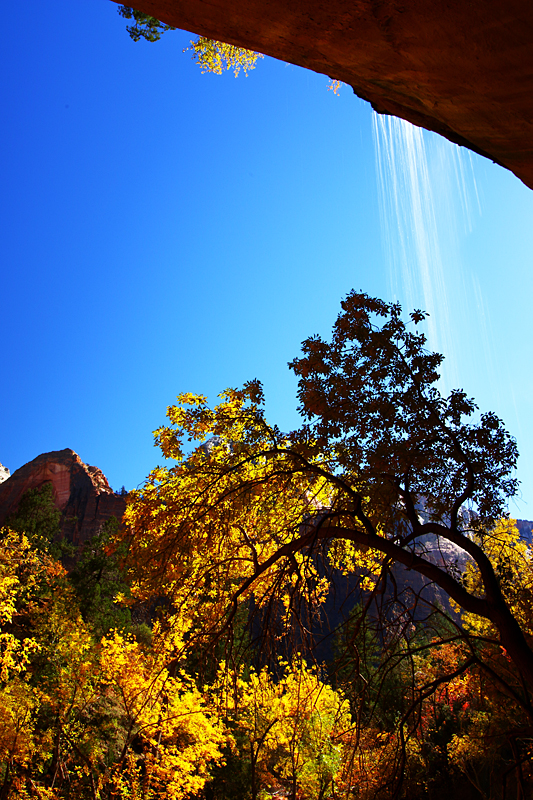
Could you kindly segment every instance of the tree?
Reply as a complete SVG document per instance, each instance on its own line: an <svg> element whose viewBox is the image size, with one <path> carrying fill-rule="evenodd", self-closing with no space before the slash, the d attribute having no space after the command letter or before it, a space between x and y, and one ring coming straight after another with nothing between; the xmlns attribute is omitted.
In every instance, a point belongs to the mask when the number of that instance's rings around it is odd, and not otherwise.
<svg viewBox="0 0 533 800"><path fill-rule="evenodd" d="M19 505L15 513L11 515L7 521L8 526L13 530L25 533L33 544L40 550L44 552L49 552L58 557L65 550L66 543L59 542L60 534L61 513L55 505L53 487L51 483L47 482L40 487L29 489L22 495Z"/></svg>
<svg viewBox="0 0 533 800"><path fill-rule="evenodd" d="M178 800L200 792L209 777L210 766L220 761L221 748L226 739L224 728L192 678L174 665L171 675L166 666L180 655L186 622L167 615L153 626L150 642L140 641L131 634L116 631L95 639L94 630L102 627L99 617L93 629L82 619L74 591L62 566L19 533L3 528L0 543L0 800L35 798L81 800L106 797ZM104 596L102 604L105 613L108 605Z"/></svg>
<svg viewBox="0 0 533 800"><path fill-rule="evenodd" d="M0 797L5 800L9 797L59 797L56 791L66 778L74 756L78 762L69 777L74 785L89 789L84 779L85 762L79 763L79 754L98 749L98 738L88 719L88 711L94 698L94 672L95 660L90 632L81 620L72 591L66 581L63 567L22 533L3 528L0 540L0 634L1 656L0 689Z"/></svg>
<svg viewBox="0 0 533 800"><path fill-rule="evenodd" d="M122 17L128 20L134 20L134 25L127 26L127 30L133 41L138 41L142 38L149 42L154 42L159 40L162 34L170 30L175 30L176 28L165 24L147 14L136 10L127 6L123 5L119 7L118 12Z"/></svg>
<svg viewBox="0 0 533 800"><path fill-rule="evenodd" d="M108 686L116 704L116 713L121 727L118 752L107 782L113 797L122 798L139 797L145 800L181 800L202 790L209 775L209 765L219 762L225 737L223 726L206 703L191 678L180 671L169 672L165 665L169 660L169 652L179 646L180 629L156 624L152 646L146 649L132 637L125 637L116 632L102 640L101 660L104 684Z"/></svg>
<svg viewBox="0 0 533 800"><path fill-rule="evenodd" d="M246 77L250 70L254 69L259 58L264 59L264 54L224 42L217 41L200 35L196 40L191 40L189 48L185 48L183 52L191 51L193 60L198 64L203 74L207 72L220 75L225 71L233 70L236 78L242 69ZM177 28L165 24L148 15L126 6L122 6L117 10L122 17L135 20L135 25L126 28L133 41L138 41L142 38L149 42L158 41L163 33ZM338 80L330 79L329 90L338 95L342 82Z"/></svg>
<svg viewBox="0 0 533 800"><path fill-rule="evenodd" d="M236 78L242 69L246 76L250 70L254 69L258 58L264 58L263 54L233 45L213 40L206 37L198 37L196 41L191 41L190 46L183 52L192 51L192 57L200 67L203 72L210 72L216 74L221 74L226 70L233 70Z"/></svg>
<svg viewBox="0 0 533 800"><path fill-rule="evenodd" d="M77 601L85 621L88 622L95 635L100 638L114 629L121 630L132 627L130 610L116 602L117 595L128 595L129 588L123 577L121 566L125 553L123 547L113 547L111 543L117 535L119 524L115 517L111 517L91 539L83 544L77 554L77 560L69 575L69 579L77 595Z"/></svg>
<svg viewBox="0 0 533 800"><path fill-rule="evenodd" d="M327 569L357 574L366 592L366 609L391 586L392 600L384 618L396 647L394 659L413 658L413 608L425 601L418 593L410 605L398 592L392 565L397 562L446 592L466 619L449 618L449 625L465 645L455 675L477 665L519 706L525 733L533 723L529 694L533 681L533 659L529 625L505 586L502 569L492 561L491 547L508 499L516 492L517 482L512 473L518 457L516 443L493 413L478 414L476 404L460 389L443 397L438 388L440 355L428 351L421 327L425 314L415 310L408 325L402 320L400 307L353 291L344 302L329 342L315 336L303 342L303 355L290 364L299 378L300 411L307 422L288 435L265 421L261 385L253 380L241 390L227 390L213 410L202 396L180 395L180 404L167 409L171 424L155 431L164 456L178 461L176 467L155 469L142 489L132 493L126 516L131 574L138 597L162 595L191 620L190 642L198 645L227 632L239 608L253 608L261 614L263 628L312 629L331 586ZM466 575L441 555L451 550L469 564ZM487 653L487 639L508 656L504 666ZM467 623L472 617L490 627L490 637ZM422 700L420 689L413 688L413 707ZM198 445L186 453L186 440ZM433 602L432 615L444 613ZM448 628L438 641L452 638ZM434 692L440 683L424 688Z"/></svg>
<svg viewBox="0 0 533 800"><path fill-rule="evenodd" d="M274 787L281 789L289 799L321 800L334 790L336 777L340 773L343 755L342 734L352 726L347 701L321 678L316 669L309 668L301 658L294 658L290 664L279 659L275 669L276 678L267 667L257 671L252 669L246 680L242 670L232 670L222 663L216 680L211 688L213 702L217 703L220 716L229 720L236 739L244 751L240 757L249 761L251 798L255 800L269 787L269 794L274 795Z"/></svg>

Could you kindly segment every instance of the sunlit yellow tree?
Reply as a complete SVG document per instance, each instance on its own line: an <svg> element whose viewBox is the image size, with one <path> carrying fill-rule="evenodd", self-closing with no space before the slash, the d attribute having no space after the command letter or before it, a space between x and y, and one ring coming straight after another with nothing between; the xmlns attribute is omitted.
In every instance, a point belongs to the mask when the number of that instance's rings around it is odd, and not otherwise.
<svg viewBox="0 0 533 800"><path fill-rule="evenodd" d="M250 70L254 69L258 59L263 59L264 55L258 52L227 43L200 36L195 40L191 40L190 45L184 52L191 51L193 60L198 64L202 71L221 75L224 71L233 70L236 78L242 69L246 77ZM123 18L133 21L133 25L127 26L127 30L133 41L145 40L149 42L158 41L164 33L175 28L129 6L123 5L118 8L118 12ZM342 81L335 79L331 79L327 88L338 96Z"/></svg>
<svg viewBox="0 0 533 800"><path fill-rule="evenodd" d="M103 640L101 658L104 684L108 686L122 733L109 781L117 798L141 797L145 800L178 800L200 792L208 776L208 767L221 759L221 746L225 739L224 729L214 713L210 711L191 678L181 671L174 670L172 675L166 667L172 660L176 645L176 632L163 632L160 625L156 625L151 646L147 649L132 637L117 633Z"/></svg>
<svg viewBox="0 0 533 800"><path fill-rule="evenodd" d="M243 733L247 751L241 755L250 762L252 800L281 791L293 800L297 798L316 800L334 793L336 777L341 772L343 756L343 738L352 725L348 704L344 698L321 679L316 669L308 667L302 659L296 658L290 663L279 660L275 668L276 676L266 667L245 677L242 670L231 670L222 662L217 679L211 688L220 716L231 721L232 730Z"/></svg>
<svg viewBox="0 0 533 800"><path fill-rule="evenodd" d="M62 781L74 752L78 763L80 755L91 750L97 738L87 718L88 709L95 698L94 651L92 638L77 609L73 591L65 581L65 569L44 552L31 544L23 533L4 530L0 539L1 584L3 589L2 618L2 667L0 697L0 759L3 769L3 785L0 795L3 799L11 796L22 797L33 787L43 797L56 797L55 789Z"/></svg>

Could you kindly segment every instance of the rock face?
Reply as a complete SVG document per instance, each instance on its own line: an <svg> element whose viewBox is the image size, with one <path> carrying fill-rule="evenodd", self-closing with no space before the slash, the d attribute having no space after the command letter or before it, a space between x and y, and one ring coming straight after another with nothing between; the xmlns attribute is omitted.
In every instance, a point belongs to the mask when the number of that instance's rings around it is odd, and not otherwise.
<svg viewBox="0 0 533 800"><path fill-rule="evenodd" d="M134 7L178 28L246 47L327 75L351 85L357 95L371 103L378 112L398 116L440 134L487 157L513 171L527 185L533 189L533 4L528 0L409 0L260 0L138 0Z"/></svg>
<svg viewBox="0 0 533 800"><path fill-rule="evenodd" d="M10 477L10 470L1 464L0 465L0 483L4 482L6 480Z"/></svg>
<svg viewBox="0 0 533 800"><path fill-rule="evenodd" d="M530 546L533 542L533 522L525 520L516 520L516 526L519 530L521 539L528 543Z"/></svg>
<svg viewBox="0 0 533 800"><path fill-rule="evenodd" d="M57 508L62 512L61 530L64 537L75 544L80 544L91 538L110 517L114 516L120 521L124 512L126 503L124 497L114 493L100 469L84 464L76 453L71 448L43 454L20 468L0 484L0 527L17 508L23 494L29 489L38 488L49 481L52 485Z"/></svg>

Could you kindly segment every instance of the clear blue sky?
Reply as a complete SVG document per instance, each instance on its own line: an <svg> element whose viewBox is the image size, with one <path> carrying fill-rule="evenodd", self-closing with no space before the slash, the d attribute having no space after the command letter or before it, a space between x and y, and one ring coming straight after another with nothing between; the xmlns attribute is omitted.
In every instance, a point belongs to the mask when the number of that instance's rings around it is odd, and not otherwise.
<svg viewBox="0 0 533 800"><path fill-rule="evenodd" d="M0 403L0 461L13 471L42 452L69 447L104 471L114 488L136 486L161 459L151 435L179 391L202 392L213 398L224 388L258 376L265 384L270 418L286 430L297 423L294 379L285 366L308 335L329 332L343 296L353 287L389 298L392 272L379 207L379 191L370 107L344 86L338 98L327 90L328 78L266 58L249 77L203 75L183 50L192 36L183 32L167 33L159 43L131 42L114 3L100 0L28 0L17 9L15 30L4 38L2 50L2 278L1 305L3 382ZM468 218L472 229L459 232L451 252L445 222L441 224L442 249L453 261L446 274L449 311L444 324L453 327L453 373L483 409L496 410L519 441L523 502L510 508L514 516L533 519L533 439L531 423L530 314L533 278L533 193L502 169L474 155L471 182L480 197ZM427 135L427 148L442 146ZM449 191L436 184L434 197Z"/></svg>

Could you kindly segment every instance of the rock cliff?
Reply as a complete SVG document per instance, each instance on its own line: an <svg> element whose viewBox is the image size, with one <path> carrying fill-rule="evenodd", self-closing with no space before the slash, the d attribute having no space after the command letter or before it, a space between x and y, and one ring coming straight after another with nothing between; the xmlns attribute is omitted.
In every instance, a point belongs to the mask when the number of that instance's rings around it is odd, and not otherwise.
<svg viewBox="0 0 533 800"><path fill-rule="evenodd" d="M516 520L516 525L520 533L520 537L530 545L533 543L533 522L526 520Z"/></svg>
<svg viewBox="0 0 533 800"><path fill-rule="evenodd" d="M69 541L78 545L90 539L110 517L114 516L120 521L125 509L125 497L115 494L109 485L105 475L97 467L86 465L71 448L43 454L23 466L0 484L0 526L4 524L7 518L16 511L22 495L29 489L38 488L47 482L52 484L56 506L62 512L61 527L62 535Z"/></svg>
<svg viewBox="0 0 533 800"><path fill-rule="evenodd" d="M442 135L485 156L513 171L527 185L533 189L533 4L528 0L411 0L405 3L398 0L211 0L137 0L134 7L176 27L258 51L274 57L325 74L351 85L357 95L371 103L377 111L398 116Z"/></svg>

